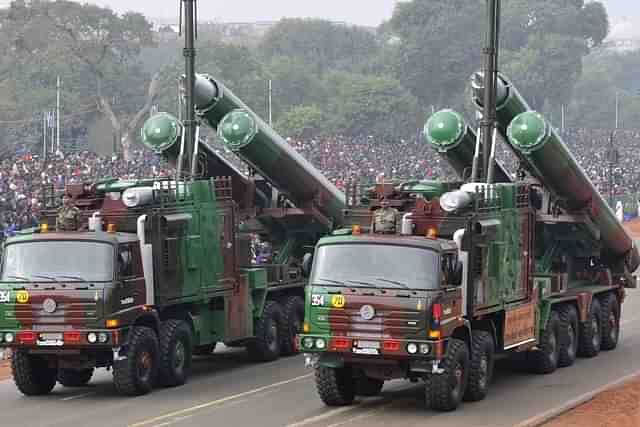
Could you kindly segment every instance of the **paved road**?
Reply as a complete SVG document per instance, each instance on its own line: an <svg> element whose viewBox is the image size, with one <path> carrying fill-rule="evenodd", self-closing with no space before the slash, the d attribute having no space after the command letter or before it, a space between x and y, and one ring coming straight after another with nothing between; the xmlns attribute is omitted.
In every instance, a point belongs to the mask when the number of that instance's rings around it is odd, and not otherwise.
<svg viewBox="0 0 640 427"><path fill-rule="evenodd" d="M573 367L562 369L551 375L537 376L521 372L511 363L500 363L490 396L482 402L464 405L455 413L442 414L423 409L421 387L398 380L387 384L381 397L364 399L352 407L332 409L325 408L316 396L311 371L304 369L302 357L287 358L268 364L250 364L242 352L227 351L196 361L194 377L187 385L176 389L163 389L139 398L125 398L117 395L111 383L111 374L101 370L88 388L66 389L58 386L51 395L40 398L25 398L18 393L10 381L0 382L0 412L3 426L145 426L155 427L166 426L189 427L211 425L224 422L234 426L287 427L386 426L390 425L454 427L458 426L491 427L511 426L603 385L640 369L640 359L634 356L640 353L640 291L630 291L630 297L624 307L622 340L617 350L603 353L595 359L580 359Z"/></svg>

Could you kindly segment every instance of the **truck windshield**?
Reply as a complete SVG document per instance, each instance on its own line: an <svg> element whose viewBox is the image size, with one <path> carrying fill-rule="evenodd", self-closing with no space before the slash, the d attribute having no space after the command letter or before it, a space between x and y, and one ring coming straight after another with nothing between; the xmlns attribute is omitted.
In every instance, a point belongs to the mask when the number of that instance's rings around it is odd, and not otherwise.
<svg viewBox="0 0 640 427"><path fill-rule="evenodd" d="M113 264L114 250L112 245L106 243L83 241L60 241L53 240L49 241L16 243L7 245L4 252L1 281L113 281Z"/></svg>
<svg viewBox="0 0 640 427"><path fill-rule="evenodd" d="M317 284L352 286L360 287L365 286L387 288L403 288L421 290L437 289L439 285L439 257L436 252L428 249L392 245L372 244L338 244L322 246L317 250L310 283Z"/></svg>

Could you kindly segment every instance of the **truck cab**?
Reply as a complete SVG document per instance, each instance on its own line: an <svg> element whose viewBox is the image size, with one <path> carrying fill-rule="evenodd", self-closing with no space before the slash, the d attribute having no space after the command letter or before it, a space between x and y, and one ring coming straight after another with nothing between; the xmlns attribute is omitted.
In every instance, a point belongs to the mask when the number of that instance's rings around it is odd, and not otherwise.
<svg viewBox="0 0 640 427"><path fill-rule="evenodd" d="M443 351L442 328L448 326L441 321L460 315L463 305L461 284L462 272L455 243L449 240L415 236L390 237L378 235L353 235L328 237L318 243L307 293L309 304L305 325L309 333L301 341L301 350L314 354L309 358L326 363L329 358L338 363L359 367L366 378L380 378L388 375L408 377L432 370L433 362ZM370 365L362 356L383 356L383 364ZM336 352L328 358L322 354L323 349Z"/></svg>

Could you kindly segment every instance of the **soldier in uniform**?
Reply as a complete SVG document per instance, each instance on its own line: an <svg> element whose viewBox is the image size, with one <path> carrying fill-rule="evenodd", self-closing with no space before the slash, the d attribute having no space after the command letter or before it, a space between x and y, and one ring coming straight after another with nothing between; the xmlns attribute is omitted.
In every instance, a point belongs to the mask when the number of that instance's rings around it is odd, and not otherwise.
<svg viewBox="0 0 640 427"><path fill-rule="evenodd" d="M378 233L388 234L392 234L396 233L396 223L398 212L398 210L389 206L388 200L382 199L381 203L381 207L375 212L374 223L374 231Z"/></svg>
<svg viewBox="0 0 640 427"><path fill-rule="evenodd" d="M74 206L72 197L68 194L63 195L63 206L58 210L56 222L56 229L59 231L78 231L80 228L81 217L80 219L80 210Z"/></svg>

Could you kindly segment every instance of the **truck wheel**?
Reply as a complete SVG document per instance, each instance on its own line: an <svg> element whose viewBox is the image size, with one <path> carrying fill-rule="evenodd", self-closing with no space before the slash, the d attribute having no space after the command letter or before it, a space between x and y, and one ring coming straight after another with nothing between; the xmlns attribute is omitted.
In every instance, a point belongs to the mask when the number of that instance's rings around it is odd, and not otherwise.
<svg viewBox="0 0 640 427"><path fill-rule="evenodd" d="M452 338L449 342L446 354L440 365L444 372L440 374L428 373L425 378L426 396L426 404L429 408L440 411L451 411L456 409L459 405L466 390L469 373L469 352L467 344L463 341L458 339Z"/></svg>
<svg viewBox="0 0 640 427"><path fill-rule="evenodd" d="M602 333L601 346L602 350L612 350L616 348L619 340L620 326L619 328L620 314L620 307L617 298L614 294L609 294L604 298L602 300L602 320L601 335Z"/></svg>
<svg viewBox="0 0 640 427"><path fill-rule="evenodd" d="M66 387L79 387L87 385L93 376L94 371L93 367L89 369L76 370L74 369L59 369L57 376L57 381L61 384Z"/></svg>
<svg viewBox="0 0 640 427"><path fill-rule="evenodd" d="M297 334L302 332L302 328L304 320L304 302L302 298L298 296L290 296L285 300L284 311L283 309L284 319L283 323L285 327L285 332L282 337L281 350L283 355L292 355L296 353L295 340Z"/></svg>
<svg viewBox="0 0 640 427"><path fill-rule="evenodd" d="M130 333L128 346L124 355L126 358L114 362L113 371L114 383L117 391L122 394L132 396L142 395L149 393L152 389L157 376L159 361L159 349L158 340L155 332L151 328L145 327L134 327Z"/></svg>
<svg viewBox="0 0 640 427"><path fill-rule="evenodd" d="M478 330L472 332L472 345L469 372L469 377L466 391L463 397L464 401L479 401L485 398L488 392L493 375L494 365L495 347L493 338L491 334L485 331Z"/></svg>
<svg viewBox="0 0 640 427"><path fill-rule="evenodd" d="M328 406L344 406L352 404L355 397L355 381L351 368L331 368L322 366L315 369L315 379L317 391L322 401Z"/></svg>
<svg viewBox="0 0 640 427"><path fill-rule="evenodd" d="M384 381L366 376L362 376L357 378L355 382L355 394L359 396L369 397L378 396L380 393L384 385Z"/></svg>
<svg viewBox="0 0 640 427"><path fill-rule="evenodd" d="M190 374L192 362L192 335L190 326L186 322L179 320L171 319L162 323L160 334L160 362L158 378L161 384L168 387L181 385L186 382Z"/></svg>
<svg viewBox="0 0 640 427"><path fill-rule="evenodd" d="M13 352L11 362L12 372L14 381L20 392L27 396L33 396L44 395L50 393L56 385L57 375L57 370L54 368L49 368L46 361L34 355L29 354L23 350L17 350Z"/></svg>
<svg viewBox="0 0 640 427"><path fill-rule="evenodd" d="M255 327L255 336L248 345L248 349L249 355L252 360L266 362L276 360L281 354L280 336L282 335L283 327L283 314L280 306L276 301L270 300L265 303L265 305L262 316L257 321Z"/></svg>
<svg viewBox="0 0 640 427"><path fill-rule="evenodd" d="M601 315L602 315L600 303L597 299L593 299L592 301L587 320L580 327L579 345L578 350L578 355L584 357L595 357L600 352L601 346Z"/></svg>
<svg viewBox="0 0 640 427"><path fill-rule="evenodd" d="M564 305L559 309L560 327L559 354L558 367L564 367L571 366L575 361L577 355L578 345L578 314L576 308L572 305Z"/></svg>
<svg viewBox="0 0 640 427"><path fill-rule="evenodd" d="M214 351L218 343L215 343L211 344L194 347L192 353L193 355L202 356L206 356L211 355Z"/></svg>
<svg viewBox="0 0 640 427"><path fill-rule="evenodd" d="M538 349L527 353L527 361L532 372L539 374L549 374L555 371L558 366L559 357L560 319L558 313L554 310L552 310L546 327L540 338Z"/></svg>

